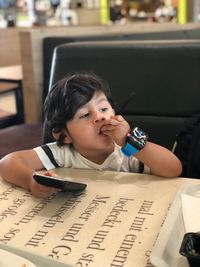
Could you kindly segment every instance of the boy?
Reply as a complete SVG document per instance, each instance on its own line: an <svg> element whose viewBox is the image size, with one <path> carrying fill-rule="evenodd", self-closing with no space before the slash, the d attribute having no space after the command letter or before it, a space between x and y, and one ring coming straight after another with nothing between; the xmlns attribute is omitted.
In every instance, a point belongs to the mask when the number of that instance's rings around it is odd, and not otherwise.
<svg viewBox="0 0 200 267"><path fill-rule="evenodd" d="M175 155L165 148L147 141L147 135L136 126L132 132L127 121L121 115L116 115L112 106L112 101L108 85L100 78L94 74L88 73L80 73L74 75L65 77L54 86L48 95L44 105L44 109L45 121L53 136L56 141L47 145L35 148L31 150L15 152L4 157L0 162L0 176L4 179L19 186L30 189L35 196L40 197L46 197L53 193L55 189L40 185L32 177L34 172L39 170L46 169L46 174L52 175L48 171L56 167L66 167L88 169L109 170L129 172L149 172L152 174L165 177L178 177L182 170L181 163Z"/></svg>

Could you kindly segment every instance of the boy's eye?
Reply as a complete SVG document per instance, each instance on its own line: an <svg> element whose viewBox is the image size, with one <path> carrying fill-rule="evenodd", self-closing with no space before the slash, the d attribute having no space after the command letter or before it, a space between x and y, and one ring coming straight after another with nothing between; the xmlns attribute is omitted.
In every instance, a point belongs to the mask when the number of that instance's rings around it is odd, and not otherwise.
<svg viewBox="0 0 200 267"><path fill-rule="evenodd" d="M107 108L101 108L100 110L103 112L107 111L109 109Z"/></svg>
<svg viewBox="0 0 200 267"><path fill-rule="evenodd" d="M80 119L85 118L89 116L89 113L86 113L84 114L79 117Z"/></svg>

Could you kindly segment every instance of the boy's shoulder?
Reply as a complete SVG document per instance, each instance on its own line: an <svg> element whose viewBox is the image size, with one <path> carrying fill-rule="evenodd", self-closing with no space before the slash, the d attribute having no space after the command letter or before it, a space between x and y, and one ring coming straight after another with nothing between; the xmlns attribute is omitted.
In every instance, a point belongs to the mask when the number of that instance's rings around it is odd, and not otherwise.
<svg viewBox="0 0 200 267"><path fill-rule="evenodd" d="M35 148L34 149L44 166L44 167L48 169L51 168L55 168L63 166L68 165L66 161L68 160L69 161L73 156L73 149L69 146L67 145L63 146L59 146L56 142L52 142L52 143L45 144L37 147Z"/></svg>

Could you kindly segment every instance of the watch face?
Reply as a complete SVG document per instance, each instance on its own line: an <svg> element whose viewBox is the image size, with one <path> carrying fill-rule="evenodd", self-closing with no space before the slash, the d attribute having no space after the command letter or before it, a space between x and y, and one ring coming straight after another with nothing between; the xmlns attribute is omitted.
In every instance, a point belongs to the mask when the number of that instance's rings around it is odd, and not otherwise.
<svg viewBox="0 0 200 267"><path fill-rule="evenodd" d="M127 141L133 146L137 149L140 150L144 147L148 138L148 136L144 131L137 127L135 127L132 132L132 134L128 135L128 139Z"/></svg>

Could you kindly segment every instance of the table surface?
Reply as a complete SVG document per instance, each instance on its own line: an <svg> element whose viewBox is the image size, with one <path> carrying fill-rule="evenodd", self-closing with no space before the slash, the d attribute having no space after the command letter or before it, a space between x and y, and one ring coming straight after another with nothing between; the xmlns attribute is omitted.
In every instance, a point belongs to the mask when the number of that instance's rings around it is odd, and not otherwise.
<svg viewBox="0 0 200 267"><path fill-rule="evenodd" d="M0 181L0 228L3 229L0 233L0 240L5 240L7 237L7 250L12 251L32 261L39 267L44 267L51 266L48 256L49 254L54 259L59 261L54 267L60 266L64 263L69 267L75 266L77 262L88 260L88 267L99 267L101 262L101 267L116 266L118 260L123 259L123 266L128 267L137 266L152 266L149 259L150 253L171 205L177 192L182 185L191 185L200 183L197 179L179 178L167 179L150 175L104 171L86 170L79 170L64 168L56 169L57 174L62 177L72 180L87 183L87 189L82 195L72 195L60 192L52 198L45 202L44 200L34 198L23 189L19 188L13 188L7 183ZM87 254L89 258L84 258Z"/></svg>
<svg viewBox="0 0 200 267"><path fill-rule="evenodd" d="M22 66L20 65L12 65L14 66L0 67L0 79L6 79L12 81L21 81L23 79Z"/></svg>

